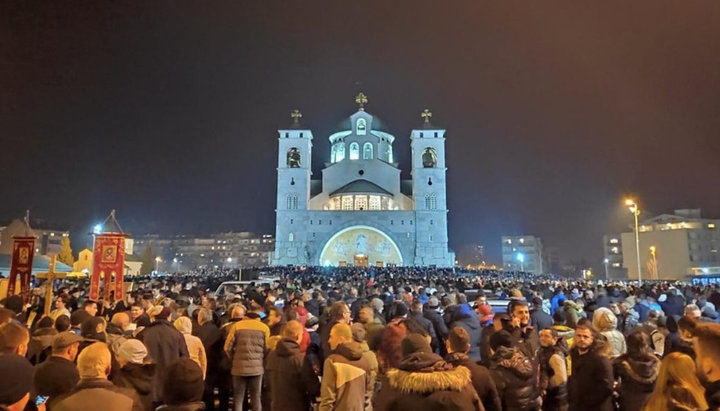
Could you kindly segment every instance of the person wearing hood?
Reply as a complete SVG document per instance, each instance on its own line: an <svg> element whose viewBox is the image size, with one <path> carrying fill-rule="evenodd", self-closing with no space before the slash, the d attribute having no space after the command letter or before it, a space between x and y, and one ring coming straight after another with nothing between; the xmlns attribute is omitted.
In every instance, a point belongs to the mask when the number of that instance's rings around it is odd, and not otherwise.
<svg viewBox="0 0 720 411"><path fill-rule="evenodd" d="M499 395L494 382L487 368L474 362L466 355L470 347L468 334L462 327L455 327L450 332L446 344L446 348L448 353L444 360L456 367L461 366L466 367L471 373L471 380L474 388L482 403L487 411L502 411L502 407Z"/></svg>
<svg viewBox="0 0 720 411"><path fill-rule="evenodd" d="M619 393L620 411L634 411L641 408L654 389L659 370L660 362L650 349L650 339L643 331L634 331L627 337L627 353L616 358L613 362L615 380L620 382L615 390Z"/></svg>
<svg viewBox="0 0 720 411"><path fill-rule="evenodd" d="M345 323L339 321L331 329L329 335L329 343L330 353L325 360L323 368L323 374L320 392L320 403L318 409L322 411L340 410L347 411L364 411L369 405L373 388L370 383L371 367L364 355L361 345L353 340L351 327Z"/></svg>
<svg viewBox="0 0 720 411"><path fill-rule="evenodd" d="M617 318L613 312L609 309L604 307L600 307L595 310L592 321L593 327L599 331L606 339L612 350L610 354L611 358L615 358L625 353L626 349L625 337L621 332L617 330Z"/></svg>
<svg viewBox="0 0 720 411"><path fill-rule="evenodd" d="M617 304L618 308L618 312L616 315L618 318L618 330L626 336L630 334L639 324L639 320L640 316L628 302L622 302Z"/></svg>
<svg viewBox="0 0 720 411"><path fill-rule="evenodd" d="M468 334L470 338L470 348L467 354L473 361L477 362L481 360L480 355L480 345L482 333L479 320L477 316L467 303L462 303L455 306L452 315L453 320L450 324L448 328L451 329L458 326L463 328Z"/></svg>
<svg viewBox="0 0 720 411"><path fill-rule="evenodd" d="M175 328L183 334L188 350L190 359L197 363L203 372L203 380L207 373L207 358L204 346L201 340L196 336L192 335L192 321L187 317L184 316L177 319L173 324Z"/></svg>
<svg viewBox="0 0 720 411"><path fill-rule="evenodd" d="M299 348L303 337L303 327L300 322L293 320L286 323L281 334L281 340L277 343L276 348L268 354L266 369L269 384L271 401L271 410L304 411L309 409L312 402L320 393L320 386L318 378L314 374L311 365Z"/></svg>
<svg viewBox="0 0 720 411"><path fill-rule="evenodd" d="M130 339L121 344L117 350L116 359L120 369L115 375L113 381L115 386L134 389L140 398L146 410L152 410L155 370L156 364L145 363L148 352L142 342L134 339Z"/></svg>
<svg viewBox="0 0 720 411"><path fill-rule="evenodd" d="M54 336L58 334L57 330L53 326L53 320L48 317L44 317L38 321L38 326L32 333L28 347L27 358L34 366L41 363L50 356L51 347Z"/></svg>
<svg viewBox="0 0 720 411"><path fill-rule="evenodd" d="M445 361L433 352L425 337L415 334L409 334L402 342L402 360L397 368L388 370L386 376L386 381L376 396L375 411L398 410L411 410L415 411L430 410L484 410L483 405L473 387L470 370L462 366L455 367Z"/></svg>
<svg viewBox="0 0 720 411"><path fill-rule="evenodd" d="M498 391L501 401L503 410L510 411L524 411L537 410L539 406L538 399L534 385L535 370L532 360L525 355L514 343L514 338L506 329L493 334L490 338L491 357L489 370Z"/></svg>
<svg viewBox="0 0 720 411"><path fill-rule="evenodd" d="M163 382L162 391L162 405L156 408L156 411L203 411L206 405L201 401L204 389L204 384L202 371L196 363L188 358L178 358L169 364L167 368L168 372Z"/></svg>
<svg viewBox="0 0 720 411"><path fill-rule="evenodd" d="M563 309L564 313L565 311L567 326L574 329L576 327L579 320L586 317L583 307L583 299L577 299L577 301L567 300L564 302Z"/></svg>
<svg viewBox="0 0 720 411"><path fill-rule="evenodd" d="M540 384L544 393L543 397L542 406L543 411L568 411L568 398L567 389L568 371L566 359L568 352L568 347L563 339L554 328L550 327L541 330L539 336L541 347L538 353L538 357L541 372L540 377L541 382Z"/></svg>

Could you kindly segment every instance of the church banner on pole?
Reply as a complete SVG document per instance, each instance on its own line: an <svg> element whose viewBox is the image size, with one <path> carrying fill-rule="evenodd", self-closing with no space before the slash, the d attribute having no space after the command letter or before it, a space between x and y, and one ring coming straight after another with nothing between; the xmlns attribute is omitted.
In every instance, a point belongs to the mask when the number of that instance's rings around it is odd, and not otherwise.
<svg viewBox="0 0 720 411"><path fill-rule="evenodd" d="M12 256L8 287L8 296L15 294L16 280L19 275L21 287L20 292L27 303L29 296L29 287L33 261L35 236L19 236L13 238L13 252Z"/></svg>
<svg viewBox="0 0 720 411"><path fill-rule="evenodd" d="M91 277L89 296L91 300L98 301L100 296L100 282L102 277L104 284L104 301L110 301L110 291L113 290L113 298L115 301L124 299L123 279L124 275L125 239L126 236L115 219L115 209L105 221L102 232L94 233L93 262L93 269Z"/></svg>

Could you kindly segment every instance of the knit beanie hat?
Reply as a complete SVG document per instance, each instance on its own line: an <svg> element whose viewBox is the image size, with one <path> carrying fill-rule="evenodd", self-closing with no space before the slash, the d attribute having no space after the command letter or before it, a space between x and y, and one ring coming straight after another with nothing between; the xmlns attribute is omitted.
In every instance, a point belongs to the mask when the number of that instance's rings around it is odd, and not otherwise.
<svg viewBox="0 0 720 411"><path fill-rule="evenodd" d="M117 356L121 358L130 363L137 364L142 364L148 353L147 349L141 341L134 339L130 339L123 342L120 346L117 351Z"/></svg>
<svg viewBox="0 0 720 411"><path fill-rule="evenodd" d="M428 353L432 353L432 349L427 341L423 335L413 333L406 336L402 341L401 345L402 355L405 356L415 353L421 352Z"/></svg>
<svg viewBox="0 0 720 411"><path fill-rule="evenodd" d="M177 405L190 402L202 401L204 389L204 383L202 371L196 362L188 358L179 358L171 363L167 368L167 374L163 384L162 395L163 403L167 405Z"/></svg>
<svg viewBox="0 0 720 411"><path fill-rule="evenodd" d="M33 380L33 367L27 359L17 355L10 354L0 356L0 386L0 405L9 406L19 401L28 393L32 390Z"/></svg>

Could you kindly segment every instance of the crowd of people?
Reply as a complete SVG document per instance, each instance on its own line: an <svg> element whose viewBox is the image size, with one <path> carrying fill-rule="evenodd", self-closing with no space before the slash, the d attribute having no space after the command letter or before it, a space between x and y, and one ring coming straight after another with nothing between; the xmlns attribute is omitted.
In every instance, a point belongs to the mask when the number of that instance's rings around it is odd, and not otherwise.
<svg viewBox="0 0 720 411"><path fill-rule="evenodd" d="M232 285L215 294L217 286L235 275L229 271L192 272L161 277L134 278L132 289L120 301L90 301L87 279L65 279L55 282L53 310L46 316L42 312L45 283L35 288L27 304L19 295L5 298L0 309L0 410L168 410L444 410L532 411L597 410L720 410L720 287L676 282L600 282L487 271L466 272L429 268L359 268L275 267L262 270L274 280Z"/></svg>

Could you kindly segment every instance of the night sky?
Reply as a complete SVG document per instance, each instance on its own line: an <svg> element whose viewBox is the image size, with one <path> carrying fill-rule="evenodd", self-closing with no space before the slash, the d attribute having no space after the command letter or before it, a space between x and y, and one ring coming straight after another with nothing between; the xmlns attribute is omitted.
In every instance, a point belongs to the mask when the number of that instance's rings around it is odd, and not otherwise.
<svg viewBox="0 0 720 411"><path fill-rule="evenodd" d="M405 179L409 177L409 131L421 124L420 111L431 108L434 124L447 129L449 233L453 249L469 243L484 243L491 260L499 261L501 234L539 234L547 246L557 248L563 261L584 258L598 266L602 256L602 234L626 229L632 218L621 202L626 193L635 195L647 215L670 212L676 208L702 208L704 215L720 219L720 1L559 2L467 1L111 1L7 1L0 3L0 221L22 216L25 208L54 226L73 230L76 252L91 227L115 208L123 228L132 233L206 233L241 229L274 234L277 129L289 126L292 108L303 111L303 124L313 130L315 178L329 157L328 135L355 110L354 97L361 90L369 96L367 111L379 117L397 138L393 146Z"/></svg>

